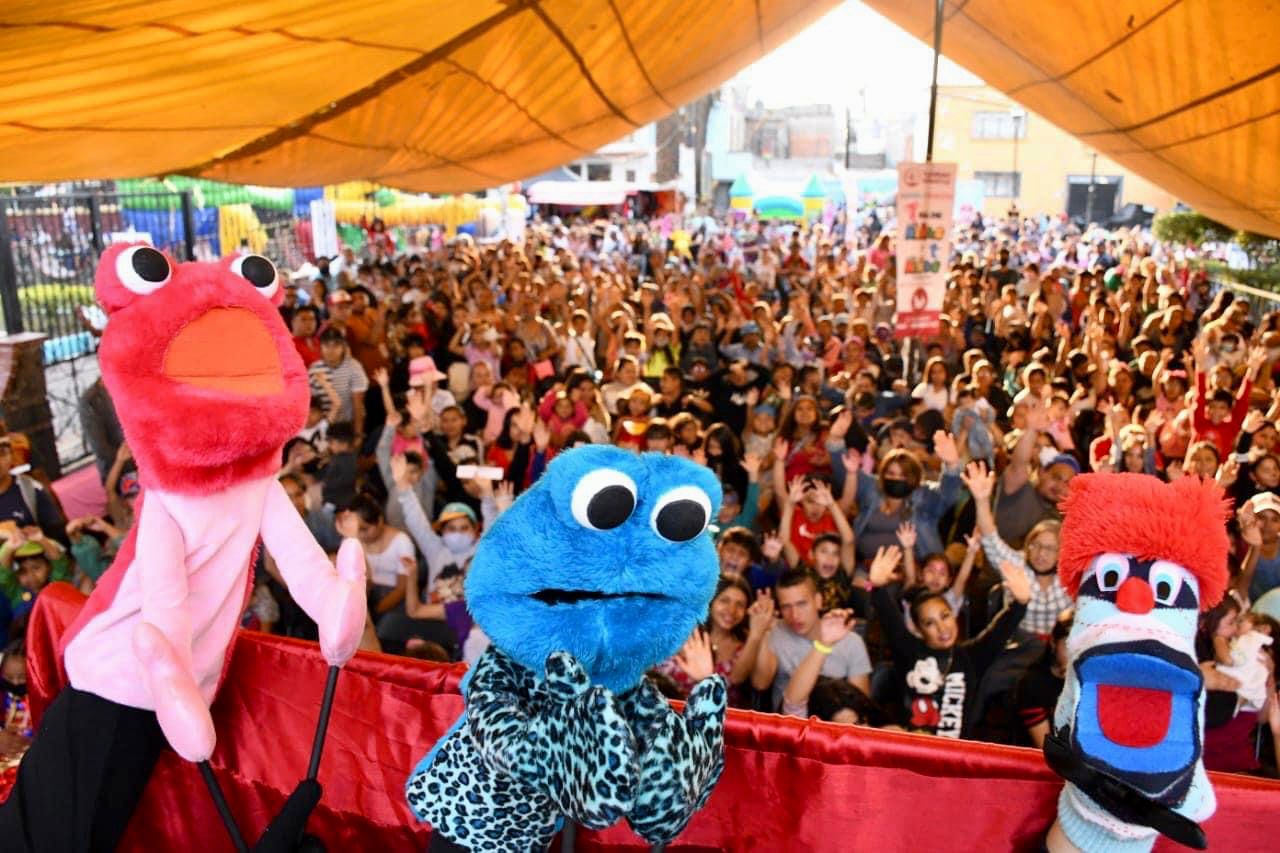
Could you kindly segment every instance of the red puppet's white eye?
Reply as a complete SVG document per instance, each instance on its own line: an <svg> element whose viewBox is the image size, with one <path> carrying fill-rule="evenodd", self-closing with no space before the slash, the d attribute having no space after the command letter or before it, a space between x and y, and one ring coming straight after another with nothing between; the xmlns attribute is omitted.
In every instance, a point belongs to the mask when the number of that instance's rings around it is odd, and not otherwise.
<svg viewBox="0 0 1280 853"><path fill-rule="evenodd" d="M279 286L277 271L273 264L266 258L255 254L240 255L231 263L231 271L249 281L263 297L269 299L275 296Z"/></svg>
<svg viewBox="0 0 1280 853"><path fill-rule="evenodd" d="M116 276L120 283L131 292L141 295L152 293L167 284L172 276L172 268L163 253L149 246L134 246L118 254L116 261Z"/></svg>

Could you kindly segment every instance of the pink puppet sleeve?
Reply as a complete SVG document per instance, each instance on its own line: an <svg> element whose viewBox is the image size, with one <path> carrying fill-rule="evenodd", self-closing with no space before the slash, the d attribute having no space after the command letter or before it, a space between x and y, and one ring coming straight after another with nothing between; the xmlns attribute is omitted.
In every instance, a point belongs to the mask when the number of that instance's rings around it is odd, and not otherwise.
<svg viewBox="0 0 1280 853"><path fill-rule="evenodd" d="M139 573L141 592L141 620L134 632L133 647L152 698L160 727L174 750L188 760L195 762L207 760L214 748L216 736L206 699L197 683L193 662L192 623L188 599L188 571L185 559L185 546L181 530L156 493L143 502L137 537L137 557L132 570Z"/></svg>
<svg viewBox="0 0 1280 853"><path fill-rule="evenodd" d="M133 570L140 573L142 621L155 627L172 648L178 663L193 672L192 627L188 603L188 574L183 536L177 523L168 512L158 494L152 493L143 504L136 543L136 558Z"/></svg>
<svg viewBox="0 0 1280 853"><path fill-rule="evenodd" d="M342 666L355 653L363 632L366 616L365 564L362 549L356 540L346 538L339 550L335 566L331 564L291 502L282 485L277 481L269 486L263 512L261 534L264 544L275 560L290 593L302 609L317 623L322 654L330 665Z"/></svg>

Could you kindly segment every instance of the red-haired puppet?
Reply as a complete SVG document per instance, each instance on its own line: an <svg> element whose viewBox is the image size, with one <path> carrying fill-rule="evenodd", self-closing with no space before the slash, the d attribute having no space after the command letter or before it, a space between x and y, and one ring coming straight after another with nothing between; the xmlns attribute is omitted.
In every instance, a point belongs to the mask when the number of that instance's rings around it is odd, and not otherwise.
<svg viewBox="0 0 1280 853"><path fill-rule="evenodd" d="M1068 781L1059 799L1058 822L1050 833L1050 850L1148 851L1159 833L1201 850L1206 842L1198 824L1214 813L1215 797L1201 762L1204 692L1195 649L1198 614L1221 601L1227 581L1227 504L1217 483L1187 476L1169 484L1147 475L1102 473L1076 476L1064 501L1059 564L1062 583L1077 599L1073 625L1067 641L1070 663L1044 753L1050 766Z"/></svg>
<svg viewBox="0 0 1280 853"><path fill-rule="evenodd" d="M344 664L356 650L365 622L365 566L359 543L348 539L339 552L335 571L278 482L282 446L304 423L310 399L306 372L278 312L283 292L272 263L257 255L244 255L213 263L176 264L162 252L145 245L116 245L104 252L96 277L96 297L111 317L98 352L102 371L138 469L142 490L137 505L137 522L62 643L68 685L49 706L19 772L16 788L0 813L0 834L6 850L112 850L126 826L165 741L188 761L205 761L214 750L215 734L209 708L222 678L241 614L251 591L251 568L258 539L269 549L298 604L318 623L321 651L332 667Z"/></svg>

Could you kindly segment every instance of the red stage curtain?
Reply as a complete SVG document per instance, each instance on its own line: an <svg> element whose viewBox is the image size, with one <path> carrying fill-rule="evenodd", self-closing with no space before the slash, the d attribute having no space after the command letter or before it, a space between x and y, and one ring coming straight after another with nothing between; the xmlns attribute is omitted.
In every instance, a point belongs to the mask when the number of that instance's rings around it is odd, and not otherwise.
<svg viewBox="0 0 1280 853"><path fill-rule="evenodd" d="M964 742L734 711L727 722L727 769L712 798L671 850L845 851L858 849L1033 850L1051 824L1060 783L1032 750ZM350 662L340 678L320 776L325 795L309 826L335 850L424 850L430 833L413 819L402 797L408 772L459 715L463 704L457 692L463 668L362 653ZM212 762L245 835L255 839L305 771L326 669L314 644L243 631L213 713L220 739ZM125 850L192 849L215 853L231 849L197 772L171 752L164 754L126 836ZM1280 835L1280 783L1241 776L1211 774L1219 799L1218 813L1206 826L1212 850L1273 850ZM56 583L41 593L31 624L29 674L33 703L44 708L62 683L52 651L83 600L72 588ZM621 824L601 833L580 832L581 850L644 850L648 848ZM1162 841L1156 849L1180 849Z"/></svg>

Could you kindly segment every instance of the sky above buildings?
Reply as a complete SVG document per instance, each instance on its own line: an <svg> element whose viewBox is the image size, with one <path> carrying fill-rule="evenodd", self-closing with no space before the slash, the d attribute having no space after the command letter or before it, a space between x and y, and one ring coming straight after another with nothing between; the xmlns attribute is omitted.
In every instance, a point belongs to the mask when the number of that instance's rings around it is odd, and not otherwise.
<svg viewBox="0 0 1280 853"><path fill-rule="evenodd" d="M787 43L738 74L731 86L747 86L749 104L759 100L769 107L809 104L831 104L841 109L849 107L856 113L863 111L884 116L927 112L933 49L859 1L847 0ZM943 57L939 67L939 84L979 84L982 80Z"/></svg>

